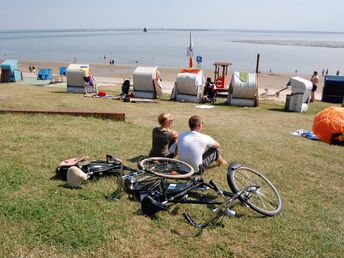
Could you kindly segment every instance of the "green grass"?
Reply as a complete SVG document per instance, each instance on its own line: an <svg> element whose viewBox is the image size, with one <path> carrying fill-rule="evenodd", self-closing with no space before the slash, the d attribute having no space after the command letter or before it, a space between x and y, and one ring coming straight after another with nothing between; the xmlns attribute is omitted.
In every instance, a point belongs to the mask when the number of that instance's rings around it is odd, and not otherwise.
<svg viewBox="0 0 344 258"><path fill-rule="evenodd" d="M156 104L125 103L117 100L86 98L81 95L64 93L64 88L48 86L44 87L30 86L19 84L1 84L0 108L12 108L113 111L126 113L126 123L83 117L0 113L0 225L0 257L78 256L115 257L199 257L341 257L344 252L344 211L342 207L344 202L344 148L293 136L289 133L301 128L311 130L315 114L332 104L317 102L313 103L307 113L293 113L283 112L283 105L267 101L261 102L259 108L239 108L219 104L212 110L197 109L193 103L174 103L164 99ZM53 179L57 164L62 160L75 156L88 154L92 159L104 159L106 154L110 153L124 160L125 164L135 167L128 159L149 153L151 141L151 129L157 125L157 116L162 112L170 112L175 116L173 128L179 131L187 130L187 120L191 115L198 114L204 118L204 131L220 142L223 156L227 161L238 161L264 172L281 192L284 203L284 211L279 217L265 218L238 204L234 209L243 216L238 219L226 217L219 226L206 229L201 237L190 237L194 230L183 219L182 212L187 210L199 217L203 211L200 206L181 205L159 214L157 219L152 220L140 214L140 204L129 200L124 196L120 201L107 201L103 196L111 192L114 183L112 178L105 178L97 182L88 182L80 189L63 188L65 182ZM226 181L226 168L214 167L205 174L206 179L214 179L222 188L228 188ZM104 88L110 94L118 92L120 87Z"/></svg>

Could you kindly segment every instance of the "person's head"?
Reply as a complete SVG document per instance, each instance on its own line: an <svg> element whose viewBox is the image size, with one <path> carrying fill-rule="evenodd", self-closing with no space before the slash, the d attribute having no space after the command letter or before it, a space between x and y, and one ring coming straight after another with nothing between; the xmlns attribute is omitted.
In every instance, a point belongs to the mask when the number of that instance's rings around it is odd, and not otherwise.
<svg viewBox="0 0 344 258"><path fill-rule="evenodd" d="M211 78L209 77L207 77L207 83L211 83Z"/></svg>
<svg viewBox="0 0 344 258"><path fill-rule="evenodd" d="M200 116L196 115L195 115L191 117L190 116L189 123L190 130L194 131L200 129L203 125L203 123Z"/></svg>
<svg viewBox="0 0 344 258"><path fill-rule="evenodd" d="M171 124L173 120L173 118L171 114L169 113L163 113L158 116L158 121L161 126L166 126Z"/></svg>
<svg viewBox="0 0 344 258"><path fill-rule="evenodd" d="M314 76L318 75L318 73L319 72L315 71L313 73Z"/></svg>

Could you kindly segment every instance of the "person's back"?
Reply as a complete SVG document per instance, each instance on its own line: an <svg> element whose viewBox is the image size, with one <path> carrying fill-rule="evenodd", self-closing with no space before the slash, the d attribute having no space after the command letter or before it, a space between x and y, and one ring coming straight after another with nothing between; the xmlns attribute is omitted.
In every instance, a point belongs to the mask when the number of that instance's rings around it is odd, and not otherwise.
<svg viewBox="0 0 344 258"><path fill-rule="evenodd" d="M128 95L129 93L130 86L130 82L129 80L125 80L122 85L122 93L120 94L124 95Z"/></svg>
<svg viewBox="0 0 344 258"><path fill-rule="evenodd" d="M165 128L157 127L153 129L152 134L152 148L149 154L150 157L168 157L169 153L168 147L172 136L172 130L167 129Z"/></svg>
<svg viewBox="0 0 344 258"><path fill-rule="evenodd" d="M200 133L203 128L203 123L199 116L192 116L189 120L190 131L185 132L181 133L178 139L178 159L185 162L189 164L194 168L195 172L203 173L209 166L214 160L220 165L226 164L226 161L221 158L218 148L221 146L213 138L207 135Z"/></svg>
<svg viewBox="0 0 344 258"><path fill-rule="evenodd" d="M202 156L206 149L212 146L215 142L210 136L194 131L188 131L180 134L178 141L178 159L187 163L191 165L197 173L199 171L199 167L202 163Z"/></svg>
<svg viewBox="0 0 344 258"><path fill-rule="evenodd" d="M158 120L160 127L155 127L152 131L152 147L149 154L150 157L166 157L173 158L176 154L176 143L178 136L177 132L170 129L172 122L172 115L168 113L163 113L159 115Z"/></svg>
<svg viewBox="0 0 344 258"><path fill-rule="evenodd" d="M204 88L204 96L207 96L209 98L213 98L215 96L215 92L216 88L215 84L212 82L210 77L208 77Z"/></svg>

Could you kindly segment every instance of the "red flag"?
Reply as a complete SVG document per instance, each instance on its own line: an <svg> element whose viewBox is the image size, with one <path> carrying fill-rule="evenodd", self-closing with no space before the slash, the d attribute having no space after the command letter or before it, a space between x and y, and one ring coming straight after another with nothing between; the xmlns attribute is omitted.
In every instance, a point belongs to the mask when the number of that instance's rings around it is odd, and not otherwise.
<svg viewBox="0 0 344 258"><path fill-rule="evenodd" d="M189 69L192 69L193 67L193 60L191 56L189 59Z"/></svg>

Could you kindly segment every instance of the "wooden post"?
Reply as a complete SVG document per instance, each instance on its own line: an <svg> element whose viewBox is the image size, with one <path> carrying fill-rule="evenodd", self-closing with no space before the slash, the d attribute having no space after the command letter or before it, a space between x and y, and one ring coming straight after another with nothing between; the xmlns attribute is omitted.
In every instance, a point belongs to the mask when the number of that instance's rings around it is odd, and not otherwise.
<svg viewBox="0 0 344 258"><path fill-rule="evenodd" d="M260 55L258 52L257 56L256 67L256 71L258 77L259 69L259 65Z"/></svg>
<svg viewBox="0 0 344 258"><path fill-rule="evenodd" d="M257 54L256 69L257 82L257 86L256 93L254 106L257 107L259 106L259 98L258 83L259 67L259 63L260 55L259 53Z"/></svg>

